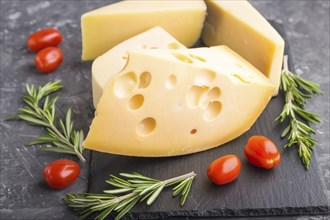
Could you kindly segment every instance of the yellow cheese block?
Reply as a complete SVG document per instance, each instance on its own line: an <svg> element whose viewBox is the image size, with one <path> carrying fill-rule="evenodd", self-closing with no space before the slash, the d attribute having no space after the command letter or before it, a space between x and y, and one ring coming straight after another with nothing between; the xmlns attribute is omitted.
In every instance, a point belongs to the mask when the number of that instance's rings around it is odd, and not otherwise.
<svg viewBox="0 0 330 220"><path fill-rule="evenodd" d="M82 60L92 60L104 53L116 45L125 40L151 28L156 26L160 26L168 32L184 45L190 47L199 39L205 18L206 8L204 1L200 0L174 0L176 1L159 0L155 1L145 0L124 1L109 5L86 13L81 17L82 39Z"/></svg>
<svg viewBox="0 0 330 220"><path fill-rule="evenodd" d="M149 157L182 155L206 150L227 142L239 136L250 128L262 112L269 101L273 92L274 87L265 76L254 67L226 46L217 47L180 50L135 50L129 51L128 63L122 71L110 79L106 85L98 106L88 134L83 143L85 148L114 154Z"/></svg>
<svg viewBox="0 0 330 220"><path fill-rule="evenodd" d="M127 61L128 56L127 51L131 49L139 49L144 48L155 49L159 48L166 49L186 49L186 47L179 42L173 37L163 29L159 27L154 27L119 44L114 47L108 51L104 54L95 59L92 66L92 81L93 101L95 109L98 103L101 96L105 85L109 78L110 78L115 74L121 71L125 65Z"/></svg>
<svg viewBox="0 0 330 220"><path fill-rule="evenodd" d="M276 88L273 95L277 95L279 87L284 48L284 40L260 13L247 1L243 0L225 0L221 1L211 0L205 0L207 7L207 16L202 35L203 42L208 46L221 45L226 45L235 51L266 75L275 86Z"/></svg>

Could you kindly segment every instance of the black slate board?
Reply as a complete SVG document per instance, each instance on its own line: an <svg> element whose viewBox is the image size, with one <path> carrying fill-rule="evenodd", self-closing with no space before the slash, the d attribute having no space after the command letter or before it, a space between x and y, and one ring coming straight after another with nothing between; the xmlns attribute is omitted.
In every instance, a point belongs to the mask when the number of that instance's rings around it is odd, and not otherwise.
<svg viewBox="0 0 330 220"><path fill-rule="evenodd" d="M227 217L262 216L307 215L325 214L329 213L329 209L319 173L317 162L314 157L307 173L304 169L297 154L297 148L288 149L284 150L285 140L279 137L285 125L274 122L275 118L280 114L284 101L284 96L281 92L277 97L272 99L263 113L251 129L240 137L220 147L203 152L190 155L167 158L151 158L131 157L92 152L89 186L89 192L99 193L110 186L103 181L109 178L110 173L116 175L120 172L138 172L157 179L166 179L193 171L198 175L194 182L189 196L184 207L180 208L178 198L172 199L170 189L165 189L151 207L140 203L125 218L130 219L150 219L180 216L195 217ZM254 167L247 162L244 155L243 149L248 139L251 135L264 135L273 140L280 148L282 160L279 166L271 170L265 170ZM243 163L239 178L231 184L220 186L213 185L206 176L206 171L210 162L217 158L227 154L237 154ZM285 34L282 27L278 23L270 22L285 39ZM290 54L289 65L293 70L292 57L286 40L286 54ZM201 46L200 42L195 46Z"/></svg>

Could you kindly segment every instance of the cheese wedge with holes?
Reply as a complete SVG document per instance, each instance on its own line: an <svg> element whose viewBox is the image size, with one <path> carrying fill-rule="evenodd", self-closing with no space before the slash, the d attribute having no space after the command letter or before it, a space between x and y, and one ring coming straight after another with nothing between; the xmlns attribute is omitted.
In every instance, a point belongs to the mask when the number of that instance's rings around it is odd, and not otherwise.
<svg viewBox="0 0 330 220"><path fill-rule="evenodd" d="M123 1L100 8L86 13L81 17L82 39L82 60L92 60L104 53L119 43L153 27L160 26L168 32L184 45L188 47L192 46L200 37L206 13L206 6L203 0L177 0L173 1L163 0L152 1L148 0L134 0L130 1Z"/></svg>
<svg viewBox="0 0 330 220"><path fill-rule="evenodd" d="M83 143L85 148L114 154L151 157L183 155L206 150L223 144L241 135L251 127L260 115L271 98L274 88L268 79L253 66L226 46L218 46L216 47L179 50L132 50L128 52L129 56L128 62L124 69L109 80L105 87L87 136Z"/></svg>
<svg viewBox="0 0 330 220"><path fill-rule="evenodd" d="M227 0L223 1L211 0L205 0L208 12L202 35L203 42L208 46L223 45L227 45L236 52L251 63L265 75L269 78L276 88L273 95L277 95L279 89L282 63L285 43L283 39L261 14L247 1L243 0Z"/></svg>
<svg viewBox="0 0 330 220"><path fill-rule="evenodd" d="M95 109L102 94L103 89L107 81L115 74L121 71L125 65L127 61L128 56L127 51L133 49L139 49L143 48L154 49L160 48L165 49L186 49L186 47L178 41L163 29L159 27L155 27L135 36L117 45L108 51L104 54L95 59L92 65L92 83L93 101Z"/></svg>

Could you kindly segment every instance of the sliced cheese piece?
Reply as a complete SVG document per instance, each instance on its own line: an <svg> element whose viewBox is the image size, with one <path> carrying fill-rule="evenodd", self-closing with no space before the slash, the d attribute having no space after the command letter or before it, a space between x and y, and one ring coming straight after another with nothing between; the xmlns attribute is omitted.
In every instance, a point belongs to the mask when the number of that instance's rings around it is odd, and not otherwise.
<svg viewBox="0 0 330 220"><path fill-rule="evenodd" d="M127 61L128 56L127 51L131 49L139 49L144 48L155 49L159 48L168 49L186 49L186 47L179 42L173 37L163 29L159 27L155 27L151 29L133 37L119 44L108 51L104 54L95 59L92 66L92 81L93 101L95 109L102 94L103 89L107 81L115 74L121 71L125 65Z"/></svg>
<svg viewBox="0 0 330 220"><path fill-rule="evenodd" d="M226 0L222 1L212 0L205 0L208 9L207 16L202 35L203 42L208 46L221 45L223 44L228 46L235 51L261 71L264 75L265 74L276 87L273 95L277 95L279 87L284 49L284 40L260 13L247 1L243 0L238 1L234 0Z"/></svg>
<svg viewBox="0 0 330 220"><path fill-rule="evenodd" d="M92 60L104 53L119 43L153 27L158 26L162 27L184 45L190 47L199 39L205 18L206 8L204 1L200 0L178 0L174 1L160 0L155 1L145 0L131 1L124 1L109 5L86 13L81 17L82 35L82 60Z"/></svg>
<svg viewBox="0 0 330 220"><path fill-rule="evenodd" d="M181 50L141 50L129 51L128 63L124 69L109 80L105 87L87 136L83 143L85 148L114 154L149 157L182 155L206 150L223 144L239 136L250 128L264 109L271 97L274 87L267 78L254 67L226 46Z"/></svg>

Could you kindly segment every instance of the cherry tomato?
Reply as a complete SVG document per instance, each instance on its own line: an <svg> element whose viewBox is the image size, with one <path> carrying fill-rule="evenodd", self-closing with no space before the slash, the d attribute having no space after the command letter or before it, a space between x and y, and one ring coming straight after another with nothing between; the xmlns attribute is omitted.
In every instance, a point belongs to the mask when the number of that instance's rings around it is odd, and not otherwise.
<svg viewBox="0 0 330 220"><path fill-rule="evenodd" d="M80 167L79 166L76 162L70 160L64 159L60 159L62 160L56 160L52 162L45 167L43 172L44 178L47 183L51 188L58 189L62 189L66 187L76 180L79 175L80 171Z"/></svg>
<svg viewBox="0 0 330 220"><path fill-rule="evenodd" d="M246 145L244 150L246 157L251 164L255 166L267 169L269 169L273 167L278 165L280 162L280 154L276 146L271 140L266 137L262 136L252 136L248 141L247 145Z"/></svg>
<svg viewBox="0 0 330 220"><path fill-rule="evenodd" d="M241 165L240 159L235 155L227 155L214 160L209 166L207 172L208 178L214 183L218 185L221 185L229 183L236 179L240 173Z"/></svg>
<svg viewBox="0 0 330 220"><path fill-rule="evenodd" d="M39 31L32 33L29 37L27 41L27 45L29 49L35 52L37 52L44 48L54 46L54 47L58 46L61 42L62 41L62 37L61 33L57 30L53 28L46 28L48 29L43 29Z"/></svg>
<svg viewBox="0 0 330 220"><path fill-rule="evenodd" d="M55 70L59 67L63 60L63 55L61 49L54 47L47 47L38 52L36 56L35 57L35 65L40 72L45 73L49 73Z"/></svg>

